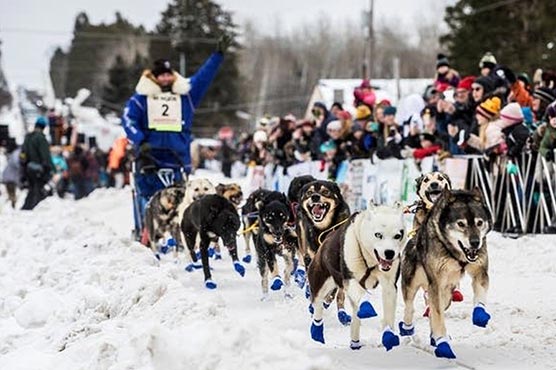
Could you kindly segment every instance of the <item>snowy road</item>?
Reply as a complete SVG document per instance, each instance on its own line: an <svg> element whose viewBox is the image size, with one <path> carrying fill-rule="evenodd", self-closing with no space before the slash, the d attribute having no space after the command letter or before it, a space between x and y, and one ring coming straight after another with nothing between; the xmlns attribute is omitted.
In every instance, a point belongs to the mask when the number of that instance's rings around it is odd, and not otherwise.
<svg viewBox="0 0 556 370"><path fill-rule="evenodd" d="M418 317L415 343L406 342L388 353L378 345L380 336L379 320L375 318L363 323L362 336L365 346L358 352L349 351L349 329L339 326L332 306L325 314L326 345L318 345L310 340L307 304L299 289L292 287L296 297L290 300L284 298L283 292L274 292L269 301L260 302L260 281L253 262L243 279L236 274L228 257L212 263L214 280L219 284L217 291L208 291L202 286L202 272L187 273L168 256L159 264L147 249L129 240L131 225L131 200L129 190L100 190L80 202L50 198L31 213L11 211L4 206L0 218L0 369L14 370L45 369L69 370L86 369L363 369L555 369L556 354L556 236L525 237L518 240L504 239L494 233L490 238L491 282L489 309L493 317L489 329L480 329L471 324L472 303L469 279L462 286L466 301L452 305L446 322L459 362L437 359L428 353L428 324L425 318ZM375 308L381 313L380 295L377 291ZM422 312L423 300L417 299L417 313ZM401 319L402 305L399 299L397 320Z"/></svg>

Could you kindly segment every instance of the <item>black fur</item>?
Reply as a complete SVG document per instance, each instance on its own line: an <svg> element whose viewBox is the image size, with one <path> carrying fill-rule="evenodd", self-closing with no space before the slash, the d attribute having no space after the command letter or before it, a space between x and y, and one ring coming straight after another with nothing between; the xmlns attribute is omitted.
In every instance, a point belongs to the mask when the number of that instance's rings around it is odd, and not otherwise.
<svg viewBox="0 0 556 370"><path fill-rule="evenodd" d="M179 229L179 224L177 208L184 198L185 192L185 188L182 184L170 186L155 193L151 198L145 208L144 224L147 231L149 245L156 253L155 248L157 240L165 235L164 233L169 232L177 244L178 248L183 247L180 245L181 239ZM173 206L169 208L164 207L161 201L163 197L171 202Z"/></svg>
<svg viewBox="0 0 556 370"><path fill-rule="evenodd" d="M181 225L188 249L194 262L197 261L194 250L197 234L200 234L200 249L205 279L206 280L211 278L208 253L208 249L210 242L215 236L221 238L224 244L228 249L233 261L238 261L238 256L236 240L236 235L240 227L240 219L233 204L223 197L218 195L206 195L195 201L185 210Z"/></svg>
<svg viewBox="0 0 556 370"><path fill-rule="evenodd" d="M300 193L302 189L305 185L309 183L318 180L310 175L304 175L296 177L292 180L288 189L288 198L291 203L298 204L300 200Z"/></svg>

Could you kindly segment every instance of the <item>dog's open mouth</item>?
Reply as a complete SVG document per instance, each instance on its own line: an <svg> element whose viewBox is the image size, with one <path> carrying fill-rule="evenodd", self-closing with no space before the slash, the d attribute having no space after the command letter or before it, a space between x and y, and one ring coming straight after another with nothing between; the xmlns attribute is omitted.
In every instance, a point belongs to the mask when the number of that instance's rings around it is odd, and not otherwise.
<svg viewBox="0 0 556 370"><path fill-rule="evenodd" d="M427 192L427 196L432 203L433 203L439 198L442 193L442 190L440 189L436 190L436 189L434 190L430 190Z"/></svg>
<svg viewBox="0 0 556 370"><path fill-rule="evenodd" d="M470 249L465 247L462 242L458 240L458 244L459 246L462 250L464 254L468 261L473 262L474 262L478 259L478 255L479 249Z"/></svg>
<svg viewBox="0 0 556 370"><path fill-rule="evenodd" d="M242 196L240 195L235 195L237 196L232 196L230 199L233 204L237 206L240 204L242 200Z"/></svg>
<svg viewBox="0 0 556 370"><path fill-rule="evenodd" d="M324 219L326 215L329 210L330 206L328 203L324 203L318 202L316 203L312 203L309 207L310 212L313 220L316 222L320 222Z"/></svg>
<svg viewBox="0 0 556 370"><path fill-rule="evenodd" d="M392 266L393 260L388 260L381 258L379 254L376 249L374 251L376 259L378 260L379 264L379 268L383 271L388 271L390 270Z"/></svg>

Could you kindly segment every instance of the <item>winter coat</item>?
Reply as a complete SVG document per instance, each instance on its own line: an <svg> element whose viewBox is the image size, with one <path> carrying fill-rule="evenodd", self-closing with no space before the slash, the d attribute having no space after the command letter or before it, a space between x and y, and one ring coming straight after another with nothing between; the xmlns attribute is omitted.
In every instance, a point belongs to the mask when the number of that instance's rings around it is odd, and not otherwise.
<svg viewBox="0 0 556 370"><path fill-rule="evenodd" d="M458 83L459 83L460 79L459 73L454 69L450 68L446 74L442 75L437 74L436 79L434 83L435 88L440 91L444 91L451 87L457 87Z"/></svg>
<svg viewBox="0 0 556 370"><path fill-rule="evenodd" d="M149 129L149 120L147 108L148 98L162 93L162 89L155 81L154 77L150 71L146 71L140 79L136 88L136 92L127 102L122 119L122 124L128 138L133 144L138 153L140 144L147 143L153 148L159 148L169 149L179 156L187 172L191 171L191 160L190 145L192 140L191 131L194 112L215 76L223 58L222 53L214 53L192 77L187 79L174 72L176 79L172 86L172 93L180 95L181 107L181 131L177 132L161 129ZM174 153L159 153L155 158L166 163L175 163L176 159ZM153 155L157 152L153 151Z"/></svg>
<svg viewBox="0 0 556 370"><path fill-rule="evenodd" d="M12 183L19 184L20 178L20 155L21 149L18 148L9 154L7 158L7 165L2 174L2 183Z"/></svg>
<svg viewBox="0 0 556 370"><path fill-rule="evenodd" d="M38 164L42 166L42 173L45 177L49 177L53 167L49 146L49 144L43 132L39 130L36 130L26 135L21 150L21 157L22 161L27 167L31 164Z"/></svg>
<svg viewBox="0 0 556 370"><path fill-rule="evenodd" d="M556 128L549 124L547 124L545 130L544 135L540 143L539 153L544 157L546 158L547 153L552 150L556 149Z"/></svg>
<svg viewBox="0 0 556 370"><path fill-rule="evenodd" d="M505 142L508 148L508 155L511 157L515 157L519 156L526 145L531 135L529 130L523 123L519 123L505 128L501 131L505 134Z"/></svg>

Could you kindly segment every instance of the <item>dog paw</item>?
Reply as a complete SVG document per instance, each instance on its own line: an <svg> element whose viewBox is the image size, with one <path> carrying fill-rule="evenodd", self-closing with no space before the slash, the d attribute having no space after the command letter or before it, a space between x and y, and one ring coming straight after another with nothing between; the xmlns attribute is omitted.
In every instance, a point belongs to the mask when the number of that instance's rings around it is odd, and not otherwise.
<svg viewBox="0 0 556 370"><path fill-rule="evenodd" d="M222 256L221 253L215 252L214 257L215 260L222 260Z"/></svg>
<svg viewBox="0 0 556 370"><path fill-rule="evenodd" d="M400 344L400 340L398 336L393 332L389 329L387 329L383 332L382 337L382 343L388 352L389 351L394 347L399 345Z"/></svg>
<svg viewBox="0 0 556 370"><path fill-rule="evenodd" d="M299 286L300 289L302 289L306 282L306 273L304 268L303 267L299 267L295 270L294 275L294 279L295 283Z"/></svg>
<svg viewBox="0 0 556 370"><path fill-rule="evenodd" d="M210 279L205 281L205 287L208 289L215 289L217 288L217 284L213 281Z"/></svg>
<svg viewBox="0 0 556 370"><path fill-rule="evenodd" d="M314 308L312 304L309 304L308 306L308 310L311 315L315 314L314 313Z"/></svg>
<svg viewBox="0 0 556 370"><path fill-rule="evenodd" d="M374 308L370 302L368 301L364 301L360 303L357 315L358 318L363 319L369 318L377 316L377 314Z"/></svg>
<svg viewBox="0 0 556 370"><path fill-rule="evenodd" d="M280 290L284 284L280 276L276 276L273 280L271 285L270 288L271 290L276 291Z"/></svg>
<svg viewBox="0 0 556 370"><path fill-rule="evenodd" d="M214 247L209 247L208 250L208 254L209 258L210 258L214 257L215 251Z"/></svg>
<svg viewBox="0 0 556 370"><path fill-rule="evenodd" d="M323 301L323 307L324 309L328 309L330 307L331 303L329 302Z"/></svg>
<svg viewBox="0 0 556 370"><path fill-rule="evenodd" d="M306 299L310 299L311 295L309 284L306 284L305 287L305 295Z"/></svg>
<svg viewBox="0 0 556 370"><path fill-rule="evenodd" d="M350 325L352 319L350 315L344 310L346 309L339 309L337 315L339 321L343 326L347 326Z"/></svg>
<svg viewBox="0 0 556 370"><path fill-rule="evenodd" d="M413 324L407 325L402 321L400 321L399 324L399 331L401 336L413 336L415 333L415 328Z"/></svg>
<svg viewBox="0 0 556 370"><path fill-rule="evenodd" d="M422 316L425 317L429 317L430 309L430 308L431 307L427 306Z"/></svg>
<svg viewBox="0 0 556 370"><path fill-rule="evenodd" d="M243 277L245 274L245 267L240 263L236 261L235 263L234 261L234 267L235 271L241 275Z"/></svg>
<svg viewBox="0 0 556 370"><path fill-rule="evenodd" d="M196 251L195 254L197 260L201 260L201 255L200 251Z"/></svg>
<svg viewBox="0 0 556 370"><path fill-rule="evenodd" d="M298 268L299 264L299 260L297 258L293 258L292 263L293 261L293 268L291 272L291 275L294 275L295 272Z"/></svg>
<svg viewBox="0 0 556 370"><path fill-rule="evenodd" d="M168 253L170 249L167 245L164 245L159 248L159 252L163 254L167 254Z"/></svg>
<svg viewBox="0 0 556 370"><path fill-rule="evenodd" d="M350 343L350 349L354 350L358 350L361 349L362 345L358 339L357 341L351 340Z"/></svg>
<svg viewBox="0 0 556 370"><path fill-rule="evenodd" d="M436 342L437 345L434 352L436 356L437 357L442 358L455 359L456 357L454 353L451 348L450 344L443 338L439 338Z"/></svg>
<svg viewBox="0 0 556 370"><path fill-rule="evenodd" d="M483 305L476 305L473 311L472 318L472 320L473 324L480 327L486 327L491 317L491 316L485 309Z"/></svg>
<svg viewBox="0 0 556 370"><path fill-rule="evenodd" d="M242 258L243 263L244 262L245 263L249 263L251 262L252 256L249 254L248 254L246 255Z"/></svg>
<svg viewBox="0 0 556 370"><path fill-rule="evenodd" d="M458 289L454 289L452 292L452 301L455 302L459 302L463 301L464 298L462 292Z"/></svg>
<svg viewBox="0 0 556 370"><path fill-rule="evenodd" d="M311 338L316 341L324 344L325 343L324 336L324 327L322 319L320 320L313 320L310 331L311 333Z"/></svg>

